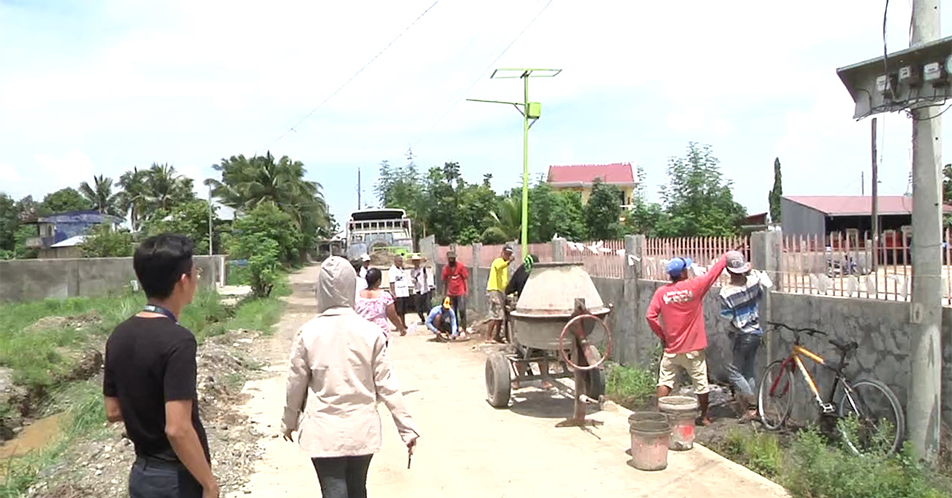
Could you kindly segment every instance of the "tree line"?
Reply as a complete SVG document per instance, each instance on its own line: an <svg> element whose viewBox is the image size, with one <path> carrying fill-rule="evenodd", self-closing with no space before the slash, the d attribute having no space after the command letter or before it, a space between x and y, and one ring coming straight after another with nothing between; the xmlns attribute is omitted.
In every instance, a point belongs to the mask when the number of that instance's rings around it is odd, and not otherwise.
<svg viewBox="0 0 952 498"><path fill-rule="evenodd" d="M261 252L269 257L273 254L274 264L294 264L304 260L308 249L316 246L316 241L333 233L335 223L327 207L319 183L305 179L306 170L303 164L285 156L277 159L268 152L262 156L231 156L212 166L221 176L204 180L213 197L236 212L235 223L224 222L218 215L218 207L195 195L194 180L181 174L169 164L155 164L143 169L135 167L119 176L118 182L104 175L95 175L90 182L83 181L77 188L68 187L46 194L40 202L29 195L17 200L0 192L0 259L36 257L36 252L26 246L26 239L37 236L36 226L30 223L39 217L73 211L94 211L126 220L126 227L114 230L107 224L94 228L82 245L85 255L93 257L130 256L138 239L169 231L186 234L196 243L196 254L208 254L210 229L212 250L250 258L258 247L248 246L254 241L264 246ZM260 241L260 234L278 246L274 251L271 243ZM208 221L211 208L211 227Z"/></svg>
<svg viewBox="0 0 952 498"><path fill-rule="evenodd" d="M747 211L732 198L732 182L723 177L719 163L710 146L690 142L684 156L668 158L667 181L660 189L661 202L649 202L646 197L646 174L640 165L637 170L638 182L631 209L623 208L624 196L619 187L596 180L587 202L583 203L580 192L553 189L543 176L537 177L529 189L528 235L531 243L548 241L557 236L575 241L590 240L610 240L637 233L655 237L704 236L729 236L739 233ZM412 151L408 151L405 165L395 166L386 161L381 162L374 193L381 207L405 209L412 220L418 237L433 235L439 244L482 242L492 244L519 239L521 231L521 186L498 193L491 188L492 174L484 174L480 182L470 183L461 176L459 163L448 162L422 172L415 163Z"/></svg>

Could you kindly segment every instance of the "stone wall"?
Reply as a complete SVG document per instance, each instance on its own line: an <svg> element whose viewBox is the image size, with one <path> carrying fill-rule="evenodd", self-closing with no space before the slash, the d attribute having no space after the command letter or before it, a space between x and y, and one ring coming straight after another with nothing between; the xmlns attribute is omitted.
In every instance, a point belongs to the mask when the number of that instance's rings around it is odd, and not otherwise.
<svg viewBox="0 0 952 498"><path fill-rule="evenodd" d="M82 296L99 296L117 292L130 287L132 281L136 280L131 257L125 258L30 259L24 260L0 261L0 302L15 302L54 298L64 298ZM202 271L201 284L210 285L223 282L224 255L194 257L195 263Z"/></svg>

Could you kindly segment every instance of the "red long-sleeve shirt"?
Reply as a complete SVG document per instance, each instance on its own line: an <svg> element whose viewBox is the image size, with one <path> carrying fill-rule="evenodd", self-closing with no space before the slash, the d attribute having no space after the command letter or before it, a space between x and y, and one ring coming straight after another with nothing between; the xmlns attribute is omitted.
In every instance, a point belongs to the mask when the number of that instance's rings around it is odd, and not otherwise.
<svg viewBox="0 0 952 498"><path fill-rule="evenodd" d="M647 322L654 333L661 339L665 346L665 352L674 354L691 352L705 349L708 345L703 314L703 298L726 267L726 256L722 256L710 269L708 273L697 278L670 283L662 286L655 292L646 314Z"/></svg>

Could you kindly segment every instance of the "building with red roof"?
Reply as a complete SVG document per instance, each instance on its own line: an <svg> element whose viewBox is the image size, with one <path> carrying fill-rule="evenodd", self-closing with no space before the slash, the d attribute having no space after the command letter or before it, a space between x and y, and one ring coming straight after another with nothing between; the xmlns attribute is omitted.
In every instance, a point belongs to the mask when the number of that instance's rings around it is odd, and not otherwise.
<svg viewBox="0 0 952 498"><path fill-rule="evenodd" d="M620 201L622 205L629 205L633 204L634 191L637 183L631 163L612 163L610 164L557 165L549 166L547 179L547 183L555 190L569 190L581 193L583 203L587 201L591 193L591 189L597 178L604 183L617 186L623 192L623 197Z"/></svg>
<svg viewBox="0 0 952 498"><path fill-rule="evenodd" d="M782 196L781 201L781 224L784 234L802 236L824 236L833 233L855 230L862 234L871 230L872 196ZM878 196L878 211L880 231L898 230L911 225L911 217L913 205L911 196ZM945 214L952 214L952 206L947 205L943 208Z"/></svg>

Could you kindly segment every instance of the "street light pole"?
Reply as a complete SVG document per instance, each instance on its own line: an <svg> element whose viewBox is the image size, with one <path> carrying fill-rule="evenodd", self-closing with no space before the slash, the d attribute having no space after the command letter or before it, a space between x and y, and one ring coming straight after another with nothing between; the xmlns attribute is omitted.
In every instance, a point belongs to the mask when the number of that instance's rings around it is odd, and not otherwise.
<svg viewBox="0 0 952 498"><path fill-rule="evenodd" d="M561 69L520 68L516 69L495 69L490 79L506 79L519 78L523 79L524 98L522 102L513 102L473 99L468 99L466 101L493 103L512 105L523 115L524 126L523 133L523 174L521 220L521 250L523 259L528 255L528 203L529 181L528 150L528 142L529 130L534 122L539 119L541 112L541 103L529 101L529 77L554 77L560 73Z"/></svg>

